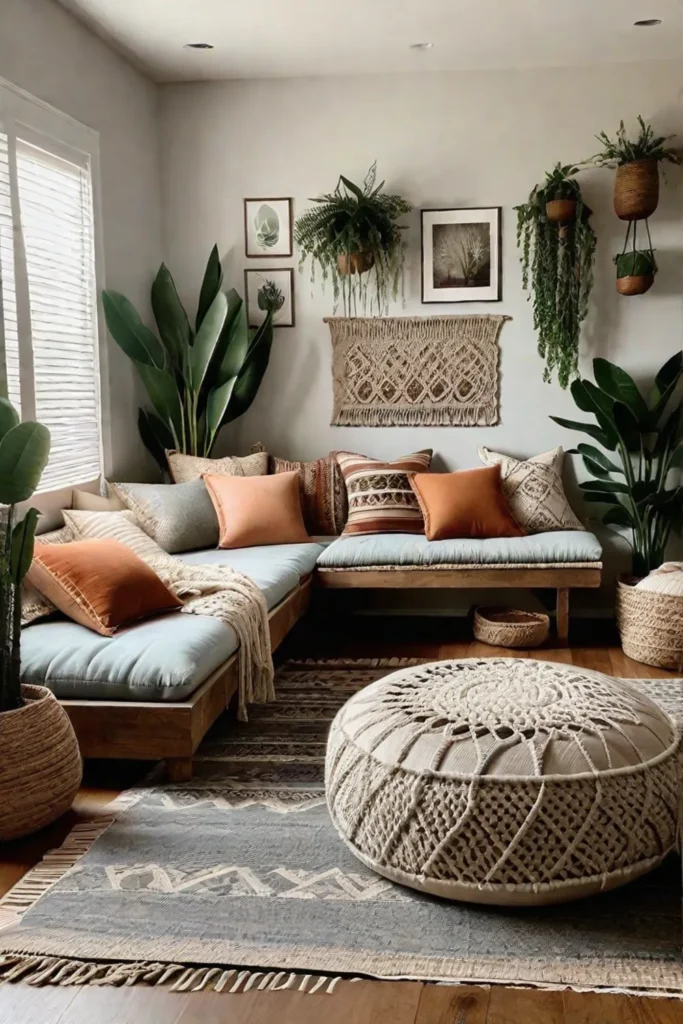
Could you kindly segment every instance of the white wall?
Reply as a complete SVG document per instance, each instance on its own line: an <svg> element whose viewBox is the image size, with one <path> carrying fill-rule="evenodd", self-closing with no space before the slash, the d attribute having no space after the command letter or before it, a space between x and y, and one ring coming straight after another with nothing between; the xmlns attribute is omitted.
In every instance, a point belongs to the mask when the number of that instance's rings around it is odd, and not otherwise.
<svg viewBox="0 0 683 1024"><path fill-rule="evenodd" d="M161 260L161 216L159 186L159 89L52 0L0 0L0 75L100 133L102 201L105 259L105 278L107 286L124 292L142 311L148 306L150 281ZM132 480L155 472L141 444L137 429L137 408L143 393L130 362L110 339L108 352L112 423L112 476Z"/></svg>
<svg viewBox="0 0 683 1024"><path fill-rule="evenodd" d="M613 134L621 118L631 123L640 112L661 130L682 133L680 63L663 61L631 65L493 73L460 73L216 83L168 86L162 90L162 139L164 251L184 294L193 302L206 255L215 240L227 257L228 278L241 290L243 268L269 264L244 257L242 197L292 195L299 214L310 197L333 188L340 172L358 181L374 158L389 189L404 194L417 209L409 219L405 313L507 312L514 318L501 333L501 425L487 428L331 428L330 341L321 317L331 312L331 295L310 286L308 271L295 275L297 327L277 330L271 366L255 404L222 445L241 452L257 439L285 457L309 458L343 447L385 459L432 445L449 469L474 466L478 444L526 457L558 444L569 447L580 439L550 422L549 414L576 416L571 397L555 384L544 384L528 305L522 292L513 208L555 162L584 159L599 148L594 136L602 128ZM623 228L611 210L612 173L592 170L581 178L599 238L594 305L583 346L583 370L590 370L589 358L597 353L616 360L638 377L648 377L682 344L683 320L681 281L681 175L674 167L651 226L661 268L654 290L644 298L617 297L611 256L623 245ZM499 304L420 306L419 206L503 206L503 301Z"/></svg>

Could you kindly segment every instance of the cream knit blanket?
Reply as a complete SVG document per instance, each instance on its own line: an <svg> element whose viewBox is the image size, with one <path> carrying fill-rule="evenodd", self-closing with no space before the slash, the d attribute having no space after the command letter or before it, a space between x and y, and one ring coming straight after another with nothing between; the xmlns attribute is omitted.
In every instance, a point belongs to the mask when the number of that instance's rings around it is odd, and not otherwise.
<svg viewBox="0 0 683 1024"><path fill-rule="evenodd" d="M240 644L238 660L239 681L238 688L238 719L247 721L247 703L265 703L275 699L274 678L267 605L260 589L250 578L227 566L205 565L189 565L171 556L161 557L145 557L144 560L183 603L181 612L214 617L235 629Z"/></svg>

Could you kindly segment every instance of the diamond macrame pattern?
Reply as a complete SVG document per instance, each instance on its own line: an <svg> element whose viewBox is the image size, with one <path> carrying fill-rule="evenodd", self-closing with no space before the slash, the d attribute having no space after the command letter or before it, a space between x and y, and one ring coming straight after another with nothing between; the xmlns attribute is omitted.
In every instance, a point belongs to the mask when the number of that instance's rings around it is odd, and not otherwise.
<svg viewBox="0 0 683 1024"><path fill-rule="evenodd" d="M670 718L644 694L598 673L559 664L518 659L487 659L435 663L398 672L356 693L338 713L329 737L326 768L326 793L333 821L353 850L379 872L428 890L430 880L452 888L459 899L468 887L501 891L556 892L558 899L584 881L612 885L654 865L673 847L676 838L679 765L677 732Z"/></svg>

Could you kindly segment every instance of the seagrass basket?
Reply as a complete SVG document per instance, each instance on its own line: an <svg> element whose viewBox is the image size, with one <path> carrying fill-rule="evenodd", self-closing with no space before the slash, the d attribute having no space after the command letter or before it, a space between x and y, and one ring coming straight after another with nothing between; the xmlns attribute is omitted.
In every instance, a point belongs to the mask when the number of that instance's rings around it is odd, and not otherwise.
<svg viewBox="0 0 683 1024"><path fill-rule="evenodd" d="M623 649L626 655L636 661L657 667L683 672L683 597L636 588L637 580L628 578L618 583L616 602L617 621Z"/></svg>
<svg viewBox="0 0 683 1024"><path fill-rule="evenodd" d="M658 162L654 159L643 159L630 162L617 167L614 188L614 207L616 215L622 220L633 221L645 219L652 215L657 208L659 199L659 173Z"/></svg>
<svg viewBox="0 0 683 1024"><path fill-rule="evenodd" d="M506 608L476 608L474 615L474 634L477 640L491 645L512 648L536 647L543 643L548 637L550 625L549 617L544 614Z"/></svg>

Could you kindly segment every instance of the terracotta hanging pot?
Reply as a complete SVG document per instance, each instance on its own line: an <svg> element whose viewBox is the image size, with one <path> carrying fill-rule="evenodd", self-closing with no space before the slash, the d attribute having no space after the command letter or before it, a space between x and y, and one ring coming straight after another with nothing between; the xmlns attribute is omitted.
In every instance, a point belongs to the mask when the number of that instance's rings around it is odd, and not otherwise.
<svg viewBox="0 0 683 1024"><path fill-rule="evenodd" d="M622 277L616 279L616 286L619 294L626 296L640 295L645 293L654 285L654 273L641 275L630 275Z"/></svg>
<svg viewBox="0 0 683 1024"><path fill-rule="evenodd" d="M550 222L562 224L568 224L576 221L577 204L577 200L567 199L555 199L546 202L546 216Z"/></svg>
<svg viewBox="0 0 683 1024"><path fill-rule="evenodd" d="M348 254L340 254L337 259L339 272L342 274L361 274L370 270L373 266L375 262L375 257L372 251L367 250Z"/></svg>
<svg viewBox="0 0 683 1024"><path fill-rule="evenodd" d="M645 219L652 215L657 208L659 199L659 169L657 160L650 158L632 161L617 168L614 187L614 207L616 215L622 220L633 221Z"/></svg>

